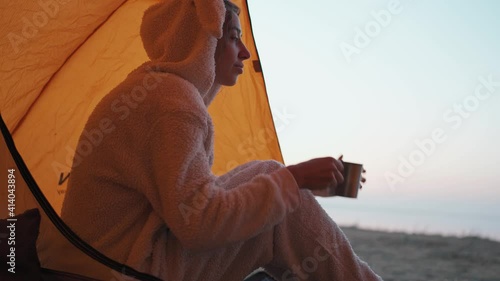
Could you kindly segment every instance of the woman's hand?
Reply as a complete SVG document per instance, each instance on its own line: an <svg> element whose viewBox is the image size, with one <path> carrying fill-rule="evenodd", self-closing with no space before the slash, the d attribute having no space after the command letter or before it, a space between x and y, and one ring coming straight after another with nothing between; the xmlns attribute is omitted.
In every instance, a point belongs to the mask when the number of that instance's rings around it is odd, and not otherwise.
<svg viewBox="0 0 500 281"><path fill-rule="evenodd" d="M323 189L328 187L335 188L345 180L342 174L344 168L342 162L341 163L342 156L338 159L331 157L317 158L304 162L295 165L287 166L288 170L292 173L299 187L312 190L316 190Z"/></svg>
<svg viewBox="0 0 500 281"><path fill-rule="evenodd" d="M360 188L361 190L363 186L362 183L363 185L366 181L365 175L366 171L363 167L363 169L361 181Z"/></svg>

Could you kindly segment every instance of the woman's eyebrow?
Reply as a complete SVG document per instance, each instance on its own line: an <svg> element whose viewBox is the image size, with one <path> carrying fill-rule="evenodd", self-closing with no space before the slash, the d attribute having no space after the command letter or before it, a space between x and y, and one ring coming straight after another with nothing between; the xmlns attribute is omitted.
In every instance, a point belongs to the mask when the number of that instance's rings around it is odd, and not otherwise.
<svg viewBox="0 0 500 281"><path fill-rule="evenodd" d="M242 35L241 29L240 29L237 27L233 27L235 26L229 28L230 31L234 29L235 30L237 31L239 37L240 36Z"/></svg>

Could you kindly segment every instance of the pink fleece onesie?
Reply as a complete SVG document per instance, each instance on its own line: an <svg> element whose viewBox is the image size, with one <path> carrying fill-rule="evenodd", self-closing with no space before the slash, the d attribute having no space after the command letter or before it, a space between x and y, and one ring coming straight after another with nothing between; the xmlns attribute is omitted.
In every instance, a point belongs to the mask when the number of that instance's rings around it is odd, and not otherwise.
<svg viewBox="0 0 500 281"><path fill-rule="evenodd" d="M381 280L369 267L356 256L342 232L323 210L309 190L300 190L292 175L284 165L275 161L253 161L240 166L219 177L212 174L214 131L212 121L207 109L220 88L214 84L215 68L214 54L218 38L222 36L222 27L225 11L222 1L204 0L170 0L154 5L145 12L141 29L141 34L145 48L151 60L136 69L98 104L85 126L87 133L97 128L106 130L102 142L78 162L74 161L62 210L62 217L76 233L94 247L115 260L165 280L241 280L255 268L264 267L279 280ZM80 142L86 140L83 133Z"/></svg>

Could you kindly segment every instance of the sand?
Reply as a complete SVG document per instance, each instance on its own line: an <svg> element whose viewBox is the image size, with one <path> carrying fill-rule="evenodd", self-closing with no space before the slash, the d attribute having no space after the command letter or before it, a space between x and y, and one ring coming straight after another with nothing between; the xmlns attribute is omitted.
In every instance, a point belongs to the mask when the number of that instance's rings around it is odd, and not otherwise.
<svg viewBox="0 0 500 281"><path fill-rule="evenodd" d="M500 242L476 237L450 237L434 235L411 234L364 230L353 227L341 227L344 232L349 239L356 253L365 261L386 281L500 281Z"/></svg>

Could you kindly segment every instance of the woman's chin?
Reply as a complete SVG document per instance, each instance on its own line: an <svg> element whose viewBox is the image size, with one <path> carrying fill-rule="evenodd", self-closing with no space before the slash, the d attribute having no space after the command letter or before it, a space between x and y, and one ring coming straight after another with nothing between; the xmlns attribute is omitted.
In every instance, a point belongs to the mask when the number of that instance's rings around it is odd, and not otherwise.
<svg viewBox="0 0 500 281"><path fill-rule="evenodd" d="M236 83L238 78L237 76L233 78L228 78L221 81L218 81L216 80L217 83L223 86L234 86Z"/></svg>

